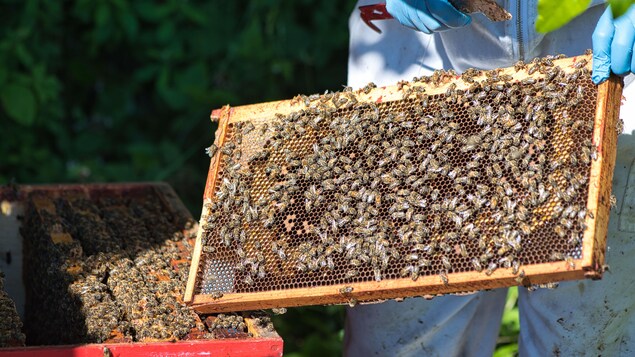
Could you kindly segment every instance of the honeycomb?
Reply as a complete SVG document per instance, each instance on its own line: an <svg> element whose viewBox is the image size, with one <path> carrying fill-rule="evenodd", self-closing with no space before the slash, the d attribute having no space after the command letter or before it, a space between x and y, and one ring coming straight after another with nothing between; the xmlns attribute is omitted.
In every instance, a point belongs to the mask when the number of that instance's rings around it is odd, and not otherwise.
<svg viewBox="0 0 635 357"><path fill-rule="evenodd" d="M183 234L185 228L193 223L187 212L177 204L174 193L164 185L139 185L80 186L52 189L26 189L23 194L26 208L21 232L25 240L25 275L26 297L25 330L28 345L98 342L123 342L185 339L200 323L198 316L182 303L181 296L185 279L189 255L188 237ZM60 321L64 321L64 328L60 328Z"/></svg>
<svg viewBox="0 0 635 357"><path fill-rule="evenodd" d="M245 294L357 283L437 276L446 285L454 273L479 272L488 276L499 268L507 268L522 279L524 266L565 260L573 270L576 260L581 259L584 233L587 228L587 198L591 165L599 156L593 141L597 88L590 79L587 56L561 67L556 56L538 59L526 64L519 61L513 69L485 71L471 69L460 75L442 71L396 85L401 97L395 100L364 100L364 95L377 90L372 84L355 92L348 88L341 92L296 97L294 101L302 108L286 113L260 115L244 121L229 121L223 133L207 151L217 168L204 204L200 234L201 254L192 294L210 296L215 300Z"/></svg>
<svg viewBox="0 0 635 357"><path fill-rule="evenodd" d="M19 219L5 223L19 228L24 241L24 278L26 297L24 326L17 313L14 302L2 289L3 276L0 270L0 347L96 343L118 344L123 343L257 338L280 339L275 330L258 324L263 315L260 311L228 315L198 314L182 301L195 229L194 221L171 188L163 183L142 183L138 184L95 184L0 187L0 200L18 212Z"/></svg>

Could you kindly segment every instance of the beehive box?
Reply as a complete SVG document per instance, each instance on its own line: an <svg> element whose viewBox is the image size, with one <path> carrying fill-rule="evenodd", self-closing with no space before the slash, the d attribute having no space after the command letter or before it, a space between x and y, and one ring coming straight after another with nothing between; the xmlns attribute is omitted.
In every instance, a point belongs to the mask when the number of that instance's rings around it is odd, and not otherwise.
<svg viewBox="0 0 635 357"><path fill-rule="evenodd" d="M516 285L531 286L569 279L600 278L603 269L612 176L615 159L621 80L613 77L598 87L590 81L590 54L571 58L549 57L493 71L468 70L460 76L445 71L378 89L371 84L359 90L298 97L291 100L215 110L211 118L219 121L215 143L207 150L212 158L204 198L204 203L185 298L197 311L207 312L316 304L353 303L414 296L431 296Z"/></svg>
<svg viewBox="0 0 635 357"><path fill-rule="evenodd" d="M0 347L11 347L24 346L25 342L25 337L22 331L22 322L16 310L15 302L12 300L4 289L4 274L0 269Z"/></svg>
<svg viewBox="0 0 635 357"><path fill-rule="evenodd" d="M282 341L265 318L251 315L204 316L196 314L182 301L196 224L171 188L163 183L130 184L27 186L6 187L0 190L2 234L0 247L4 248L7 241L24 242L23 249L12 247L11 253L23 252L24 259L12 259L7 266L10 271L17 264L24 264L13 275L24 272L24 329L27 347L0 349L0 355L22 356L41 352L47 354L66 354L79 350L88 355L126 354L145 355L197 355L202 352L218 355L282 355ZM22 284L12 283L14 296L21 296L16 290ZM65 345L53 349L50 345Z"/></svg>

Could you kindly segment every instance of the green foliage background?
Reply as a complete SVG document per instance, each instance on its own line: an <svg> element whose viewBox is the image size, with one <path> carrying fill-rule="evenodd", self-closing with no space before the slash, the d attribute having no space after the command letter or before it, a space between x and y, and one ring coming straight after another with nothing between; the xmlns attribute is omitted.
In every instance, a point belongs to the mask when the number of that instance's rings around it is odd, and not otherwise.
<svg viewBox="0 0 635 357"><path fill-rule="evenodd" d="M286 98L297 94L339 89L345 81L348 36L347 17L353 6L353 1L276 0L228 1L69 0L65 1L21 0L0 0L0 153L0 184L13 180L19 183L168 180L196 215L199 211L208 159L202 150L213 141L214 126L208 120L210 110L229 103L236 105Z"/></svg>
<svg viewBox="0 0 635 357"><path fill-rule="evenodd" d="M226 104L238 105L292 97L296 94L338 90L346 81L348 33L347 20L355 1L280 0L227 1L141 0L0 0L0 183L48 183L146 181L168 180L196 218L200 213L201 199L209 161L203 149L213 141L214 126L208 119L210 110ZM285 354L296 356L330 356L340 354L345 310L341 307L308 307L290 310L287 314L275 318L277 328L285 341ZM508 311L510 324L503 325L500 355L514 354L518 320L513 299Z"/></svg>
<svg viewBox="0 0 635 357"><path fill-rule="evenodd" d="M535 25L538 32L547 33L558 29L568 23L574 18L583 13L588 7L592 0L538 0L538 16ZM625 14L632 5L635 4L635 0L607 0L608 5L610 6L613 18L616 19Z"/></svg>

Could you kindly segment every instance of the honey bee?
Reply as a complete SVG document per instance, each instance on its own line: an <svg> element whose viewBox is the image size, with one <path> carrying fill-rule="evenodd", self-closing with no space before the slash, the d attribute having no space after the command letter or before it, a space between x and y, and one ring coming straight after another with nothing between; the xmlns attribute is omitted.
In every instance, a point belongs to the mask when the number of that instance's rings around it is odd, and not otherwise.
<svg viewBox="0 0 635 357"><path fill-rule="evenodd" d="M242 135L246 135L252 131L255 130L255 127L253 123L251 122L247 122L245 123L242 129Z"/></svg>
<svg viewBox="0 0 635 357"><path fill-rule="evenodd" d="M446 253L450 253L452 249L450 245L447 242L443 241L439 243L438 244L438 248L442 250L442 251ZM431 251L430 252L431 254Z"/></svg>
<svg viewBox="0 0 635 357"><path fill-rule="evenodd" d="M260 126L259 133L264 136L268 131L269 129L269 125L266 123L264 123Z"/></svg>
<svg viewBox="0 0 635 357"><path fill-rule="evenodd" d="M457 87L456 82L455 84L454 82L449 84L445 93L446 96L451 96L454 91L455 91Z"/></svg>
<svg viewBox="0 0 635 357"><path fill-rule="evenodd" d="M471 262L472 264L472 265L477 272L481 272L483 269L483 268L478 258L472 258Z"/></svg>
<svg viewBox="0 0 635 357"><path fill-rule="evenodd" d="M520 267L520 262L517 260L513 260L512 263L512 274L514 274L514 275L518 274Z"/></svg>
<svg viewBox="0 0 635 357"><path fill-rule="evenodd" d="M520 229L522 233L526 235L530 235L531 233L531 229L530 225L524 222L521 222L518 224Z"/></svg>
<svg viewBox="0 0 635 357"><path fill-rule="evenodd" d="M266 277L266 273L265 266L261 265L262 266L259 266L256 273L258 278L262 279L262 278Z"/></svg>
<svg viewBox="0 0 635 357"><path fill-rule="evenodd" d="M233 152L237 145L232 142L228 142L230 143L227 143L221 148L220 149L222 153L228 156L231 156Z"/></svg>
<svg viewBox="0 0 635 357"><path fill-rule="evenodd" d="M578 101L580 101L584 99L584 91L585 91L583 86L582 85L578 85L580 86L577 86L575 96L576 94L575 99Z"/></svg>
<svg viewBox="0 0 635 357"><path fill-rule="evenodd" d="M239 247L239 248L236 249L236 252L239 258L244 259L246 255L243 249Z"/></svg>
<svg viewBox="0 0 635 357"><path fill-rule="evenodd" d="M367 85L362 88L362 91L366 94L370 93L370 91L376 87L375 83L371 82L370 81Z"/></svg>
<svg viewBox="0 0 635 357"><path fill-rule="evenodd" d="M438 274L443 284L447 286L449 284L449 280L446 271L439 271L439 273Z"/></svg>
<svg viewBox="0 0 635 357"><path fill-rule="evenodd" d="M610 208L616 208L617 206L617 199L615 195L611 194L609 200Z"/></svg>
<svg viewBox="0 0 635 357"><path fill-rule="evenodd" d="M347 271L344 278L347 279L353 278L359 274L358 270L354 269L351 269Z"/></svg>
<svg viewBox="0 0 635 357"><path fill-rule="evenodd" d="M205 245L202 249L204 253L212 253L216 252L216 248L212 246Z"/></svg>
<svg viewBox="0 0 635 357"><path fill-rule="evenodd" d="M441 261L445 269L448 271L452 270L452 265L448 257L444 255L441 256Z"/></svg>
<svg viewBox="0 0 635 357"><path fill-rule="evenodd" d="M582 243L582 239L580 237L578 233L572 232L570 235L570 237L567 242L570 245L574 246L578 246Z"/></svg>
<svg viewBox="0 0 635 357"><path fill-rule="evenodd" d="M206 154L211 158L215 156L216 152L218 151L218 147L214 144L211 145L205 149Z"/></svg>
<svg viewBox="0 0 635 357"><path fill-rule="evenodd" d="M244 279L244 281L247 285L251 285L250 286L254 284L253 277L252 279L251 275L247 274Z"/></svg>
<svg viewBox="0 0 635 357"><path fill-rule="evenodd" d="M272 308L272 312L276 315L281 315L286 313L287 311L287 309L283 307L281 308Z"/></svg>
<svg viewBox="0 0 635 357"><path fill-rule="evenodd" d="M565 258L565 261L567 265L568 270L569 269L574 270L576 265L575 266L575 262L573 258L573 257L567 255Z"/></svg>
<svg viewBox="0 0 635 357"><path fill-rule="evenodd" d="M556 289L559 285L559 283L557 282L548 282L550 283L540 284L539 287L541 288L552 289Z"/></svg>
<svg viewBox="0 0 635 357"><path fill-rule="evenodd" d="M256 254L256 259L259 263L263 263L265 260L264 254L263 253L258 251Z"/></svg>
<svg viewBox="0 0 635 357"><path fill-rule="evenodd" d="M284 250L285 249L280 248L277 250L277 254L280 259L280 260L285 261L287 258L287 256Z"/></svg>
<svg viewBox="0 0 635 357"><path fill-rule="evenodd" d="M411 265L406 267L405 267L400 270L400 277L404 278L411 274L412 270L413 270L413 266Z"/></svg>
<svg viewBox="0 0 635 357"><path fill-rule="evenodd" d="M468 256L468 251L466 246L464 243L460 243L458 246L458 251L461 256L465 258L469 257Z"/></svg>
<svg viewBox="0 0 635 357"><path fill-rule="evenodd" d="M579 69L580 69L586 66L588 62L586 59L582 58L574 63L574 68Z"/></svg>
<svg viewBox="0 0 635 357"><path fill-rule="evenodd" d="M563 253L554 251L550 254L549 259L552 261L561 260L565 260L565 257Z"/></svg>
<svg viewBox="0 0 635 357"><path fill-rule="evenodd" d="M374 274L374 278L377 282L381 281L382 277L380 268L379 267L375 267L373 270Z"/></svg>
<svg viewBox="0 0 635 357"><path fill-rule="evenodd" d="M536 64L532 66L527 70L527 72L529 75L533 75L534 73L540 69L540 65Z"/></svg>
<svg viewBox="0 0 635 357"><path fill-rule="evenodd" d="M354 290L353 287L349 286L345 286L347 287L340 288L339 291L342 294L349 294Z"/></svg>
<svg viewBox="0 0 635 357"><path fill-rule="evenodd" d="M492 275L495 270L496 270L498 266L496 263L492 262L490 262L487 267L485 274L488 276Z"/></svg>

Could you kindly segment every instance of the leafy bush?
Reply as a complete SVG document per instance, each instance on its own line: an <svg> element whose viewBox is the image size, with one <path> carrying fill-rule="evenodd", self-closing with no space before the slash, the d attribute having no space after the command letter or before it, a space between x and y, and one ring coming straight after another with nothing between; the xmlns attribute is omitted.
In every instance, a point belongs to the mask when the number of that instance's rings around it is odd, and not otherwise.
<svg viewBox="0 0 635 357"><path fill-rule="evenodd" d="M590 4L592 0L538 0L538 15L536 23L536 29L540 32L548 32L556 30L568 23L574 18L584 12ZM635 0L607 0L607 3L610 5L613 17L617 18L623 15L635 2Z"/></svg>
<svg viewBox="0 0 635 357"><path fill-rule="evenodd" d="M172 183L194 213L198 215L208 161L202 149L213 141L214 126L208 120L210 110L226 104L237 105L291 97L296 94L338 89L345 81L348 36L347 19L354 1L338 2L307 0L213 1L81 0L67 1L4 0L0 14L0 117L3 128L0 135L0 184L15 179L18 183L166 180Z"/></svg>

